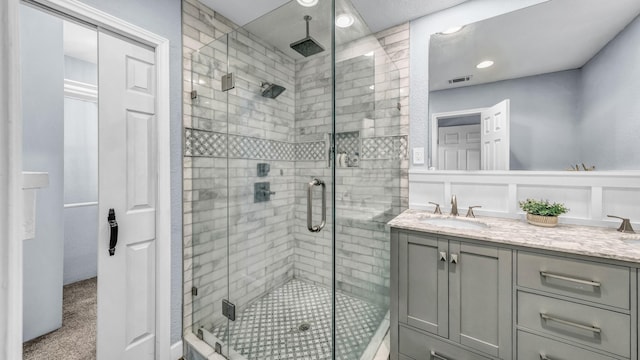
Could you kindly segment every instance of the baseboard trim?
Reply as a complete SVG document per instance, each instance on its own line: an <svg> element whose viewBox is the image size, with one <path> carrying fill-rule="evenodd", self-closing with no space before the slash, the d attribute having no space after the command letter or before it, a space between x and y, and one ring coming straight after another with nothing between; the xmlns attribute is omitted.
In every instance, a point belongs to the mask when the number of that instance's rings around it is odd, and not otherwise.
<svg viewBox="0 0 640 360"><path fill-rule="evenodd" d="M176 360L180 359L183 355L183 344L182 340L181 340L171 345L170 349L171 359L172 360Z"/></svg>

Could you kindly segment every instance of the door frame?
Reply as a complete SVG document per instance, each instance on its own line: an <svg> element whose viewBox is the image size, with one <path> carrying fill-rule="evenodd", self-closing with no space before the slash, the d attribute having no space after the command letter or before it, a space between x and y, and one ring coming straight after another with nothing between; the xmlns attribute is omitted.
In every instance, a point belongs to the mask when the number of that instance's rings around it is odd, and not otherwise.
<svg viewBox="0 0 640 360"><path fill-rule="evenodd" d="M446 112L436 113L432 114L431 119L431 150L430 154L431 164L429 164L429 167L434 167L438 170L438 144L439 146L438 138L439 120L442 119L452 118L464 116L479 115L487 108L473 108L475 109L470 109Z"/></svg>
<svg viewBox="0 0 640 360"><path fill-rule="evenodd" d="M171 352L170 332L171 326L171 265L171 260L170 139L169 40L160 36L75 0L0 0L0 106L0 169L0 358L20 359L22 352L22 303L23 249L21 227L22 213L22 126L19 36L19 5L31 2L137 41L154 48L156 57L157 93L157 168L158 172L156 226L156 359L169 360Z"/></svg>

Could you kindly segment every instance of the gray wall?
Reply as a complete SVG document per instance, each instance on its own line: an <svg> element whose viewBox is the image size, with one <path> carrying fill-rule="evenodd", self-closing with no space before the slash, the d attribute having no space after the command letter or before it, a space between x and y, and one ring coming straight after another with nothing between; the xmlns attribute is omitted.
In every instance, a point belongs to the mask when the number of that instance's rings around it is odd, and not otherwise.
<svg viewBox="0 0 640 360"><path fill-rule="evenodd" d="M181 274L182 262L182 166L181 161L182 147L181 138L182 132L181 125L182 111L181 102L182 76L181 63L182 51L181 28L181 2L176 0L80 0L86 4L148 30L166 38L170 41L170 85L171 171L171 269L171 342L175 343L181 339L181 333L182 314L181 310L182 298L182 278Z"/></svg>
<svg viewBox="0 0 640 360"><path fill-rule="evenodd" d="M64 104L64 205L97 202L98 198L98 158L97 151L98 141L97 134L98 116L96 103L65 97ZM64 285L93 277L97 275L98 217L98 205L83 206L79 207L64 207Z"/></svg>
<svg viewBox="0 0 640 360"><path fill-rule="evenodd" d="M97 202L98 198L97 189L98 178L97 133L97 103L70 98L65 98L64 114L65 118L64 181L64 200L65 204ZM64 285L97 276L97 257L98 205L64 208L64 262L63 281ZM85 61L65 55L64 62L65 67L64 78L72 80L97 85L97 64Z"/></svg>
<svg viewBox="0 0 640 360"><path fill-rule="evenodd" d="M49 187L37 191L36 234L35 238L24 242L23 329L23 337L25 341L53 330L62 325L63 246L64 239L63 214L63 75L64 74L62 20L26 6L21 6L20 31L22 76L23 126L23 169L27 171L43 171L49 173Z"/></svg>
<svg viewBox="0 0 640 360"><path fill-rule="evenodd" d="M89 206L85 207L65 208L64 211L64 276L63 281L64 285L91 278L97 276L97 256L98 206Z"/></svg>
<svg viewBox="0 0 640 360"><path fill-rule="evenodd" d="M64 75L66 79L77 81L90 84L97 85L98 74L97 73L97 65L93 63L85 61L69 56L64 57L65 68Z"/></svg>
<svg viewBox="0 0 640 360"><path fill-rule="evenodd" d="M571 70L492 83L431 92L429 106L429 118L435 113L476 108L490 107L505 99L510 99L510 129L511 149L510 170L564 170L571 164L583 162L579 152L579 139L576 135L576 125L579 117L580 81L581 70Z"/></svg>
<svg viewBox="0 0 640 360"><path fill-rule="evenodd" d="M581 150L586 163L595 165L599 170L627 170L640 168L640 152L637 147L640 142L640 86L637 82L640 78L640 18L637 18L583 67L582 88L582 113L580 137L585 141Z"/></svg>

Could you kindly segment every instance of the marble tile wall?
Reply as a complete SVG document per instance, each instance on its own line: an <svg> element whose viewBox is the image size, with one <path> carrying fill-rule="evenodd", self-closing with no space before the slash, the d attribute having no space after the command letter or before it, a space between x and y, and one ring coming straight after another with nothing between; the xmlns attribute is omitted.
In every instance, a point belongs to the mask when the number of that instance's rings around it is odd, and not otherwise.
<svg viewBox="0 0 640 360"><path fill-rule="evenodd" d="M294 162L297 150L294 144L294 120L295 70L293 60L242 29L237 29L226 36L236 26L197 1L185 0L183 4L183 27L185 42L184 124L185 128L185 222L185 312L184 327L186 331L203 326L212 329L213 324L222 320L221 299L231 299L240 310L251 301L293 277L293 237L292 233ZM270 182L274 194L269 202L254 203L254 182ZM283 85L287 90L276 99L261 97L262 81ZM230 72L235 75L235 88L225 93L221 88L221 77ZM257 177L257 163L270 163L270 173L265 177ZM198 296L191 295L191 286L198 287ZM191 98L191 90L197 91L197 98ZM211 43L215 36L220 39Z"/></svg>

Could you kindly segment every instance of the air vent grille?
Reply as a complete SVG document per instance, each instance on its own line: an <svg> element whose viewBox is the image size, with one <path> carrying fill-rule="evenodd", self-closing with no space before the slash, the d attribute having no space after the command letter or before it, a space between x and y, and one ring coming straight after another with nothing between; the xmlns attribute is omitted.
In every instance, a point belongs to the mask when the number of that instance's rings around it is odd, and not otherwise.
<svg viewBox="0 0 640 360"><path fill-rule="evenodd" d="M470 81L472 77L472 75L466 75L468 76L463 76L449 80L449 84L456 84L462 82Z"/></svg>

